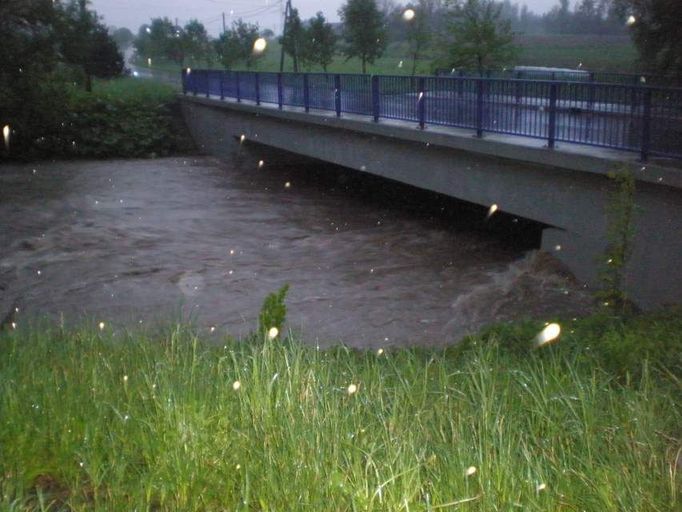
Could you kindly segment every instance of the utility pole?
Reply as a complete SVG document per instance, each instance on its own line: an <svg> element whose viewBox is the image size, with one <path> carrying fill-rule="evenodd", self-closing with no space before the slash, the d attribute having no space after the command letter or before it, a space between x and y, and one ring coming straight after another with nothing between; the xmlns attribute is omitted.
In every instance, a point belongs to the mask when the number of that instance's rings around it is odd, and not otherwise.
<svg viewBox="0 0 682 512"><path fill-rule="evenodd" d="M226 27L225 12L222 12L222 21L223 33L227 32L226 31Z"/></svg>
<svg viewBox="0 0 682 512"><path fill-rule="evenodd" d="M286 7L285 5L284 21L281 50L280 63L280 72L283 72L284 60L284 44L287 32L287 31L291 9L291 0L287 0Z"/></svg>

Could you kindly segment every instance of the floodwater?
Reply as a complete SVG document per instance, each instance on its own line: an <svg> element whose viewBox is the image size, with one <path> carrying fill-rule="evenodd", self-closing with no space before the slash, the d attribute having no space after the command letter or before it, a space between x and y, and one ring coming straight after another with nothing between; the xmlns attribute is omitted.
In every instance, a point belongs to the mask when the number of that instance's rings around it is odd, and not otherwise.
<svg viewBox="0 0 682 512"><path fill-rule="evenodd" d="M539 318L586 313L591 307L591 297L549 258L531 249L537 241L538 228L499 213L485 222L485 210L462 206L454 201L323 164L291 161L262 147L245 147L239 158L229 162L206 157L194 157L145 160L58 162L0 166L0 317L16 302L21 307L17 322L33 316L74 323L82 318L116 327L190 319L217 339L226 333L240 337L253 330L264 297L288 282L288 326L310 343L324 345L339 342L358 347L414 344L439 345L452 342L487 323L531 316Z"/></svg>

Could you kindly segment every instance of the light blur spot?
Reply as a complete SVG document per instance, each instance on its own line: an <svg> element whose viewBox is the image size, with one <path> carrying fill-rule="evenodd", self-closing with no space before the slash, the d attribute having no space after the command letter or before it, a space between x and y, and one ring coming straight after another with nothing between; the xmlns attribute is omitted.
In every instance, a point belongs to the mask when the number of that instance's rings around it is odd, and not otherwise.
<svg viewBox="0 0 682 512"><path fill-rule="evenodd" d="M99 329L102 330L105 328L105 324L104 322L100 322L98 325Z"/></svg>
<svg viewBox="0 0 682 512"><path fill-rule="evenodd" d="M421 101L424 95L424 93L422 92L420 92L418 97L418 101Z"/></svg>
<svg viewBox="0 0 682 512"><path fill-rule="evenodd" d="M559 251L563 248L562 247L561 245L557 245L554 247L555 251Z"/></svg>
<svg viewBox="0 0 682 512"><path fill-rule="evenodd" d="M645 76L641 76L640 79L640 83L646 83L646 78Z"/></svg>
<svg viewBox="0 0 682 512"><path fill-rule="evenodd" d="M267 45L267 41L263 38L259 38L254 41L253 49L254 53L261 53L266 49Z"/></svg>
<svg viewBox="0 0 682 512"><path fill-rule="evenodd" d="M268 339L272 340L278 336L279 332L277 328L278 327L271 327L268 332Z"/></svg>
<svg viewBox="0 0 682 512"><path fill-rule="evenodd" d="M627 19L626 21L626 25L629 26L631 26L635 24L636 23L636 19L634 15L630 15Z"/></svg>
<svg viewBox="0 0 682 512"><path fill-rule="evenodd" d="M464 475L468 477L473 475L477 472L477 468L475 466L471 466L467 468Z"/></svg>
<svg viewBox="0 0 682 512"><path fill-rule="evenodd" d="M544 483L540 483L542 484L537 485L536 490L538 492L544 491L546 488L546 484Z"/></svg>
<svg viewBox="0 0 682 512"><path fill-rule="evenodd" d="M558 323L550 323L536 336L535 345L536 347L540 347L551 343L557 339L561 333L561 329Z"/></svg>
<svg viewBox="0 0 682 512"><path fill-rule="evenodd" d="M407 8L403 13L403 19L406 21L411 21L415 16L415 12L413 9Z"/></svg>
<svg viewBox="0 0 682 512"><path fill-rule="evenodd" d="M2 130L4 141L5 147L8 151L9 150L10 142L10 127L9 125L5 125Z"/></svg>
<svg viewBox="0 0 682 512"><path fill-rule="evenodd" d="M355 384L350 384L347 389L347 393L350 395L352 395L356 393L358 389L358 386Z"/></svg>
<svg viewBox="0 0 682 512"><path fill-rule="evenodd" d="M188 74L189 75L192 71L190 67L189 66L186 70L186 74Z"/></svg>
<svg viewBox="0 0 682 512"><path fill-rule="evenodd" d="M16 329L17 325L15 322L12 322L11 325L12 329Z"/></svg>
<svg viewBox="0 0 682 512"><path fill-rule="evenodd" d="M241 384L239 380L238 380L233 383L232 387L234 391L239 391L241 387Z"/></svg>
<svg viewBox="0 0 682 512"><path fill-rule="evenodd" d="M246 137L243 133L240 137L240 143L243 143L245 141Z"/></svg>
<svg viewBox="0 0 682 512"><path fill-rule="evenodd" d="M134 77L138 77L139 75L140 74L136 71L133 71L133 75Z"/></svg>
<svg viewBox="0 0 682 512"><path fill-rule="evenodd" d="M263 160L259 160L258 165L258 167L259 169L263 167L264 166L264 162Z"/></svg>
<svg viewBox="0 0 682 512"><path fill-rule="evenodd" d="M376 353L378 357L379 356L380 356L384 354L384 350L383 348L379 348Z"/></svg>
<svg viewBox="0 0 682 512"><path fill-rule="evenodd" d="M151 66L152 64L152 59L150 58L147 59L148 66Z"/></svg>
<svg viewBox="0 0 682 512"><path fill-rule="evenodd" d="M210 328L210 333L214 333L215 332L215 328L216 327L212 326Z"/></svg>
<svg viewBox="0 0 682 512"><path fill-rule="evenodd" d="M286 182L285 184L285 188L289 188L291 187L291 183L290 182Z"/></svg>
<svg viewBox="0 0 682 512"><path fill-rule="evenodd" d="M492 204L490 207L487 215L486 218L490 218L498 209L498 205L496 204Z"/></svg>
<svg viewBox="0 0 682 512"><path fill-rule="evenodd" d="M403 66L403 61L401 60L398 65L399 68L402 68Z"/></svg>

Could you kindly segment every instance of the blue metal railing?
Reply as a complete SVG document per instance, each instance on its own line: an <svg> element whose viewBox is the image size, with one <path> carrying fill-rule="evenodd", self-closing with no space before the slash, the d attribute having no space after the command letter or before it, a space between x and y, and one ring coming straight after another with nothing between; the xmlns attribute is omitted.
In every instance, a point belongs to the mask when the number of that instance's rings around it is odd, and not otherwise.
<svg viewBox="0 0 682 512"><path fill-rule="evenodd" d="M191 70L182 72L183 93L264 104L280 108L293 107L334 112L338 117L344 113L364 115L374 120L391 119L416 122L422 130L426 125L440 125L474 130L479 137L488 132L544 139L550 149L558 142L572 143L639 152L643 161L652 156L682 158L682 88L665 88L624 84L447 76L379 76L343 74L245 72L203 70Z"/></svg>

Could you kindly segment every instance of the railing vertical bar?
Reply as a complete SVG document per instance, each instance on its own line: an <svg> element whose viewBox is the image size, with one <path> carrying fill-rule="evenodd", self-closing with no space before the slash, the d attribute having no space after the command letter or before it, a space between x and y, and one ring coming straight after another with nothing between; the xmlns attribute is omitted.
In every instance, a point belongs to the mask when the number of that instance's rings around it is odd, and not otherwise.
<svg viewBox="0 0 682 512"><path fill-rule="evenodd" d="M555 81L550 84L549 112L548 131L548 146L550 149L555 147L556 127L556 113L557 93L558 85Z"/></svg>
<svg viewBox="0 0 682 512"><path fill-rule="evenodd" d="M240 82L241 73L239 71L235 72L236 98L238 103L241 103L241 99Z"/></svg>
<svg viewBox="0 0 682 512"><path fill-rule="evenodd" d="M277 89L278 105L278 109L281 110L283 109L283 101L282 80L282 73L278 71L277 76Z"/></svg>
<svg viewBox="0 0 682 512"><path fill-rule="evenodd" d="M304 108L306 113L310 112L309 111L310 98L309 97L309 76L306 72L303 76L303 84L304 104Z"/></svg>
<svg viewBox="0 0 682 512"><path fill-rule="evenodd" d="M477 94L476 127L476 136L481 138L483 134L483 91L484 83L482 78L476 79L477 87Z"/></svg>
<svg viewBox="0 0 682 512"><path fill-rule="evenodd" d="M375 123L379 121L380 110L379 83L379 77L375 75L372 75L371 79L372 105L373 119Z"/></svg>
<svg viewBox="0 0 682 512"><path fill-rule="evenodd" d="M341 83L339 73L334 75L335 99L335 108L336 116L340 118L341 112Z"/></svg>
<svg viewBox="0 0 682 512"><path fill-rule="evenodd" d="M650 149L650 136L651 114L651 109L652 91L649 87L644 90L643 107L642 129L641 142L640 158L642 162L646 162L648 158Z"/></svg>
<svg viewBox="0 0 682 512"><path fill-rule="evenodd" d="M223 100L225 99L224 88L224 75L225 75L224 71L219 71L220 89L220 99Z"/></svg>
<svg viewBox="0 0 682 512"><path fill-rule="evenodd" d="M260 105L260 73L254 73L254 83L256 91L256 105Z"/></svg>
<svg viewBox="0 0 682 512"><path fill-rule="evenodd" d="M419 94L418 99L418 107L419 125L420 129L424 130L425 124L425 109L426 95L425 78L420 76L418 83Z"/></svg>

